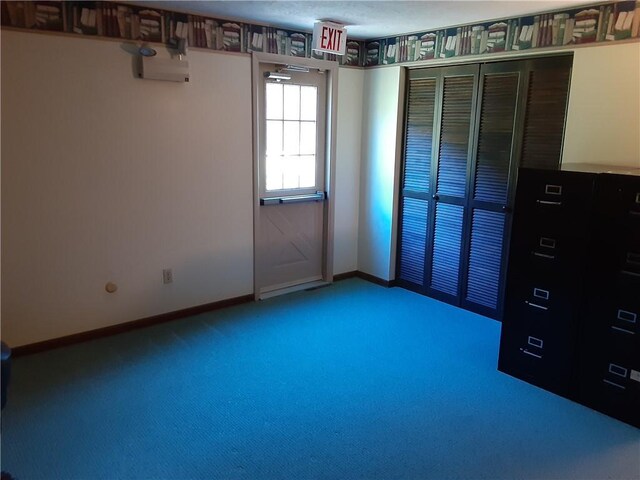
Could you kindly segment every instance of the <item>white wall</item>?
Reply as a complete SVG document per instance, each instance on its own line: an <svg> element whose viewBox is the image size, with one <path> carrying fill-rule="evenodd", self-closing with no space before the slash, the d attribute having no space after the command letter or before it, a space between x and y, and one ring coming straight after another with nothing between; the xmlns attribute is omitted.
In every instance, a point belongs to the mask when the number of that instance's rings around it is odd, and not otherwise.
<svg viewBox="0 0 640 480"><path fill-rule="evenodd" d="M190 52L191 82L186 84L141 80L132 75L132 58L118 43L13 32L2 32L2 216L3 338L14 346L57 337L241 295L252 293L252 154L251 143L250 60L246 57ZM173 267L174 284L162 285L162 268ZM109 280L119 284L115 294L105 293L104 286Z"/></svg>
<svg viewBox="0 0 640 480"><path fill-rule="evenodd" d="M393 272L392 263L393 256L392 247L394 202L396 198L395 185L397 140L398 114L400 91L400 67L365 70L364 83L364 102L362 128L362 155L360 193L360 203L358 249L358 264L359 270L385 280L390 280Z"/></svg>
<svg viewBox="0 0 640 480"><path fill-rule="evenodd" d="M339 72L337 133L336 148L336 183L335 222L334 237L335 241L334 256L334 274L357 271L358 267L358 232L359 198L362 122L364 71L360 69L346 68L340 68Z"/></svg>
<svg viewBox="0 0 640 480"><path fill-rule="evenodd" d="M118 42L9 31L2 31L2 338L14 347L252 293L253 287L253 213L250 57L190 50L191 81L186 84L135 79L131 56ZM338 136L336 201L345 205L336 212L334 274L354 270L357 247L357 205L352 202L358 185L361 97L362 71L341 72L338 91L348 107L338 109L338 124L345 128ZM174 284L162 285L162 268L173 268ZM109 280L119 284L118 292L108 295L103 287Z"/></svg>
<svg viewBox="0 0 640 480"><path fill-rule="evenodd" d="M575 49L563 154L563 163L594 163L640 167L640 43L632 43Z"/></svg>

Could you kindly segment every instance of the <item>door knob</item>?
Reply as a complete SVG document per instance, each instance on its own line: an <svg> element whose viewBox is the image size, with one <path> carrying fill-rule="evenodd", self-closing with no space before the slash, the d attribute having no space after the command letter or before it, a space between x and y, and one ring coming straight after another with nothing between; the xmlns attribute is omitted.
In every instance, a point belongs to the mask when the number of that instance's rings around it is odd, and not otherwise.
<svg viewBox="0 0 640 480"><path fill-rule="evenodd" d="M433 194L432 197L433 200L438 201L440 198L438 194Z"/></svg>

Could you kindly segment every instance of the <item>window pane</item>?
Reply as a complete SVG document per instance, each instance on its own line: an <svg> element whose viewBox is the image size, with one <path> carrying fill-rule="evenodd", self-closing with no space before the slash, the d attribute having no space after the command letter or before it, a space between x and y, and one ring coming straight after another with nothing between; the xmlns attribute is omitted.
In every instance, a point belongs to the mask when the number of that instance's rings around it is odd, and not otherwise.
<svg viewBox="0 0 640 480"><path fill-rule="evenodd" d="M300 187L299 182L299 177L298 166L299 156L284 156L283 188L287 189L298 188Z"/></svg>
<svg viewBox="0 0 640 480"><path fill-rule="evenodd" d="M301 86L301 120L311 120L315 121L317 113L316 107L317 101L317 87L311 86Z"/></svg>
<svg viewBox="0 0 640 480"><path fill-rule="evenodd" d="M315 154L316 150L316 122L300 122L300 154Z"/></svg>
<svg viewBox="0 0 640 480"><path fill-rule="evenodd" d="M316 167L315 160L315 156L312 155L308 156L300 156L299 159L300 185L301 188L307 188L315 186Z"/></svg>
<svg viewBox="0 0 640 480"><path fill-rule="evenodd" d="M284 89L284 118L288 120L298 120L300 117L300 85L283 85Z"/></svg>
<svg viewBox="0 0 640 480"><path fill-rule="evenodd" d="M315 156L317 145L317 87L269 83L266 87L266 126L265 191L273 191L316 187L316 160Z"/></svg>
<svg viewBox="0 0 640 480"><path fill-rule="evenodd" d="M266 151L267 155L281 155L283 151L282 136L283 138L283 128L282 121L275 120L271 120L266 122Z"/></svg>
<svg viewBox="0 0 640 480"><path fill-rule="evenodd" d="M275 83L266 83L266 118L271 119L283 119L283 85Z"/></svg>
<svg viewBox="0 0 640 480"><path fill-rule="evenodd" d="M265 187L267 191L283 189L282 188L283 181L282 176L282 171L283 157L279 156L266 156L266 183Z"/></svg>
<svg viewBox="0 0 640 480"><path fill-rule="evenodd" d="M296 155L300 153L300 123L296 121L284 121L284 153L287 155Z"/></svg>
<svg viewBox="0 0 640 480"><path fill-rule="evenodd" d="M315 155L289 155L287 156L267 156L266 161L266 190L269 191L285 189L306 188L315 187L316 177Z"/></svg>

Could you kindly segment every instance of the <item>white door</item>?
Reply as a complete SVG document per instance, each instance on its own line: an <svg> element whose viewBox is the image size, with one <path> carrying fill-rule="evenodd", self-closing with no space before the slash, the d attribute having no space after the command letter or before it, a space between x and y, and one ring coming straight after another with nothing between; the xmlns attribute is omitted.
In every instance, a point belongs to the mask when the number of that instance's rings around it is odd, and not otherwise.
<svg viewBox="0 0 640 480"><path fill-rule="evenodd" d="M257 104L258 138L258 184L259 205L256 220L256 276L257 296L261 298L324 280L326 250L325 230L327 209L326 194L326 105L327 75L316 68L306 72L292 71L287 67L270 64L261 64Z"/></svg>

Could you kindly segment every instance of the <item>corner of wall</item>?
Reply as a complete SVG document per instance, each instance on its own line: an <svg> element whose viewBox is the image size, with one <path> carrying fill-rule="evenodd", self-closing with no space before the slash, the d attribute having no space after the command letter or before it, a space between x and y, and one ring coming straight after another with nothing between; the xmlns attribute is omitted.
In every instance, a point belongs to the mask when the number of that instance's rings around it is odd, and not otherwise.
<svg viewBox="0 0 640 480"><path fill-rule="evenodd" d="M401 67L391 67L374 69L365 71L362 131L362 156L360 190L358 250L358 270L385 280L390 280L392 273L390 267L392 260L394 202L397 166L397 139L400 90Z"/></svg>
<svg viewBox="0 0 640 480"><path fill-rule="evenodd" d="M359 199L362 153L361 148L364 69L344 68L339 68L338 85L338 129L336 143L336 207L334 229L334 274L340 274L357 270L359 209Z"/></svg>

